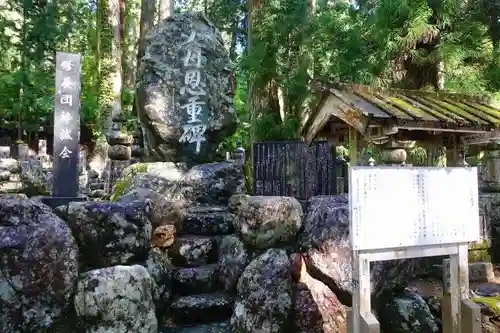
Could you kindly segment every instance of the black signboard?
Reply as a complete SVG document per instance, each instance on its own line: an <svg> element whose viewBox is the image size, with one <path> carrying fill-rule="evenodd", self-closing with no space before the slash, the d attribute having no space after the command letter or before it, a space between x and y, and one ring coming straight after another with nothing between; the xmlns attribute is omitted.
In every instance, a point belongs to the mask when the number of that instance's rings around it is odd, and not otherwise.
<svg viewBox="0 0 500 333"><path fill-rule="evenodd" d="M78 190L79 145L80 133L80 98L81 84L80 80L81 66L81 56L74 53L56 52L56 73L54 127L53 180L53 197L76 197Z"/></svg>
<svg viewBox="0 0 500 333"><path fill-rule="evenodd" d="M285 196L294 197L300 200L306 200L313 196L322 195L332 195L337 194L337 180L335 159L331 152L331 148L327 141L314 142L308 145L300 141L282 141L278 142L258 142L253 144L252 158L253 162L253 195L272 196Z"/></svg>

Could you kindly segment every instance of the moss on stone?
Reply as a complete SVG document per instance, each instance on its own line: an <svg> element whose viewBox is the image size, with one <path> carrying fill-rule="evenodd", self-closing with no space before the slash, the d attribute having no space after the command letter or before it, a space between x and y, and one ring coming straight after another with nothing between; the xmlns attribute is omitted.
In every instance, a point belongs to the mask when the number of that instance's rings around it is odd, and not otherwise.
<svg viewBox="0 0 500 333"><path fill-rule="evenodd" d="M114 202L118 200L119 197L123 195L125 190L132 184L132 180L135 175L142 173L146 173L148 169L147 163L138 163L130 166L125 169L123 174L117 181L115 185L114 190L110 198L110 201Z"/></svg>
<svg viewBox="0 0 500 333"><path fill-rule="evenodd" d="M500 296L493 296L489 297L476 297L472 299L475 303L482 304L486 306L492 310L496 315L500 315Z"/></svg>
<svg viewBox="0 0 500 333"><path fill-rule="evenodd" d="M489 262L491 261L491 257L489 252L490 248L490 246L487 240L482 240L482 241L469 245L469 247L468 258L469 262L482 262L486 261Z"/></svg>
<svg viewBox="0 0 500 333"><path fill-rule="evenodd" d="M469 253L468 258L469 262L489 262L491 261L491 257L488 250L483 249L481 250L475 250L469 251Z"/></svg>

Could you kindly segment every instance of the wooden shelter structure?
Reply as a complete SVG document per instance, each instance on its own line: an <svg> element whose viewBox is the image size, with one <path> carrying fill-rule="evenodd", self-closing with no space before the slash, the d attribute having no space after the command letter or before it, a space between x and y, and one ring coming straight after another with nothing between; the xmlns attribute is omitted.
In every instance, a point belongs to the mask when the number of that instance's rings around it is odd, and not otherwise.
<svg viewBox="0 0 500 333"><path fill-rule="evenodd" d="M416 141L427 147L446 147L448 166L459 165L459 152L462 147L470 145L483 145L500 139L500 110L492 106L490 98L443 92L431 92L390 88L381 88L352 84L328 83L315 83L314 87L320 94L319 104L313 111L302 129L302 136L308 144L318 137L326 138L335 145L348 143L351 165L357 164L359 151L365 143L380 145L385 148L394 149L401 146L401 142Z"/></svg>

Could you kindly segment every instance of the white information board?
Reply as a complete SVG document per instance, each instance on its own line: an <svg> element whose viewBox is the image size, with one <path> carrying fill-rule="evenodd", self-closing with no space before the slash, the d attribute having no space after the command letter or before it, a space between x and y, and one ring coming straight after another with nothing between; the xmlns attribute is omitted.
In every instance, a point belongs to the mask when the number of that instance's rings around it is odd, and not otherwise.
<svg viewBox="0 0 500 333"><path fill-rule="evenodd" d="M350 238L353 250L364 250L447 244L454 243L480 241L480 222L479 217L477 168L375 167L349 167Z"/></svg>

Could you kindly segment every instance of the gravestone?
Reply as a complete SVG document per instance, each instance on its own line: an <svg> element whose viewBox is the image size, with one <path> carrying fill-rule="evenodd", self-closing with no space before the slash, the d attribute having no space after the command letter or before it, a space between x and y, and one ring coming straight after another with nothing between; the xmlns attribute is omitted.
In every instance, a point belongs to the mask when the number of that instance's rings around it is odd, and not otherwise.
<svg viewBox="0 0 500 333"><path fill-rule="evenodd" d="M138 112L142 128L145 152L150 159L160 161L183 162L190 164L195 164L213 161L220 142L234 133L237 123L233 105L234 89L234 81L233 68L219 32L216 27L201 14L195 13L185 13L175 15L161 22L150 31L147 36L145 54L141 61L137 92L138 104Z"/></svg>

